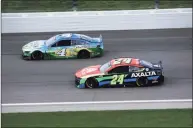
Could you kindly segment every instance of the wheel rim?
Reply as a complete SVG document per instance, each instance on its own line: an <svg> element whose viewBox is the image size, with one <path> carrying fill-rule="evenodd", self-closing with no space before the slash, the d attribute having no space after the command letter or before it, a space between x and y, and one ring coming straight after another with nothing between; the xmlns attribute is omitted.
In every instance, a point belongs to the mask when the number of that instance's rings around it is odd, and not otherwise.
<svg viewBox="0 0 193 128"><path fill-rule="evenodd" d="M79 59L80 58L84 58L82 59L89 58L89 54L87 52L83 51L80 53Z"/></svg>
<svg viewBox="0 0 193 128"><path fill-rule="evenodd" d="M85 53L86 52L82 52L81 58L86 58Z"/></svg>
<svg viewBox="0 0 193 128"><path fill-rule="evenodd" d="M32 56L34 60L38 60L42 59L42 54L40 52L36 52L32 54Z"/></svg>
<svg viewBox="0 0 193 128"><path fill-rule="evenodd" d="M145 78L139 78L137 81L137 85L139 86L143 86L147 84L147 79Z"/></svg>
<svg viewBox="0 0 193 128"><path fill-rule="evenodd" d="M87 80L86 84L88 88L93 88L94 86L92 85L94 85L92 81L93 80Z"/></svg>
<svg viewBox="0 0 193 128"><path fill-rule="evenodd" d="M88 79L85 84L86 84L86 87L89 88L94 88L98 87L98 83L96 79L94 78L90 78L92 79Z"/></svg>

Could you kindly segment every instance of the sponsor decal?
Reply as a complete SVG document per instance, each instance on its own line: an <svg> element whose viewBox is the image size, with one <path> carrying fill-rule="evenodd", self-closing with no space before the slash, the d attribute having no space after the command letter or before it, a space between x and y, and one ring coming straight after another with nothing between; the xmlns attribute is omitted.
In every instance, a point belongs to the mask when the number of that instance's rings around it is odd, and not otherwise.
<svg viewBox="0 0 193 128"><path fill-rule="evenodd" d="M149 68L146 68L147 73L149 70Z"/></svg>
<svg viewBox="0 0 193 128"><path fill-rule="evenodd" d="M154 65L154 67L161 67L158 65Z"/></svg>
<svg viewBox="0 0 193 128"><path fill-rule="evenodd" d="M67 37L71 37L71 33L65 33L67 34L63 34L60 36Z"/></svg>
<svg viewBox="0 0 193 128"><path fill-rule="evenodd" d="M138 77L147 76L151 76L156 75L156 72L154 71L150 71L152 72L146 72L136 73L132 73L131 77Z"/></svg>
<svg viewBox="0 0 193 128"><path fill-rule="evenodd" d="M123 62L128 64L132 62L130 61L133 59L129 58L118 58L120 59L115 59L113 63L113 65L121 64Z"/></svg>
<svg viewBox="0 0 193 128"><path fill-rule="evenodd" d="M82 75L85 75L86 74L97 70L97 68L86 68L81 71Z"/></svg>
<svg viewBox="0 0 193 128"><path fill-rule="evenodd" d="M87 45L76 45L75 48L89 48L89 46Z"/></svg>
<svg viewBox="0 0 193 128"><path fill-rule="evenodd" d="M39 45L37 41L34 42L34 47L38 47L38 45Z"/></svg>
<svg viewBox="0 0 193 128"><path fill-rule="evenodd" d="M56 55L61 56L66 56L66 49L64 48L65 49L60 49L55 52Z"/></svg>
<svg viewBox="0 0 193 128"><path fill-rule="evenodd" d="M111 85L122 84L123 84L125 76L126 77L127 77L127 73L126 75L122 74L123 75L113 75L112 78L113 78L110 83Z"/></svg>
<svg viewBox="0 0 193 128"><path fill-rule="evenodd" d="M156 81L152 81L152 83L158 83L158 81L154 80Z"/></svg>

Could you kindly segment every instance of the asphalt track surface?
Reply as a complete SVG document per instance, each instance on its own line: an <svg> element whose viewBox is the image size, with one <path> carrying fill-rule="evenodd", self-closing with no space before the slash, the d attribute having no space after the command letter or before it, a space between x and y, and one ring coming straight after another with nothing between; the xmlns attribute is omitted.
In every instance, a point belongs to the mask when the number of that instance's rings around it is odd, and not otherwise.
<svg viewBox="0 0 193 128"><path fill-rule="evenodd" d="M2 34L2 103L23 103L46 102L66 102L89 101L102 101L125 100L152 100L175 99L192 99L192 29L168 29L164 30L149 30L115 31L78 32L80 33L87 34L91 36L99 36L99 33L103 35L105 54L103 57L84 60L56 60L34 61L25 61L20 58L21 48L25 43L33 40L46 39L58 33L39 33L31 34L33 33L23 34ZM115 57L119 57L120 56L130 56L154 62L163 61L164 72L166 77L165 84L161 86L138 88L112 88L90 89L77 89L74 85L74 74L76 70L91 65L102 64Z"/></svg>

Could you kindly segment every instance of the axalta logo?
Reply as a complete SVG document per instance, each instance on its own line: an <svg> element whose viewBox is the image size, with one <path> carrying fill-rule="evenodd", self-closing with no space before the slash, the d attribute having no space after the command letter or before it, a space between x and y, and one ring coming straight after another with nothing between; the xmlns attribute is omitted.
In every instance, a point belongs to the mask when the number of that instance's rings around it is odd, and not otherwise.
<svg viewBox="0 0 193 128"><path fill-rule="evenodd" d="M136 73L132 73L131 77L138 77L147 76L151 76L156 75L155 71L150 71L152 72L146 72Z"/></svg>

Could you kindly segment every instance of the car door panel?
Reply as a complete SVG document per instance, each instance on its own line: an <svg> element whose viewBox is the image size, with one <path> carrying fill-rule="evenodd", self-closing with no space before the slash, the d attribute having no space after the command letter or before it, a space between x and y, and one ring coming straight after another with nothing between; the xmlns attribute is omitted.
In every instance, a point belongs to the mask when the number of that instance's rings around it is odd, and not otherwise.
<svg viewBox="0 0 193 128"><path fill-rule="evenodd" d="M125 80L128 76L128 73L130 72L126 71L125 72L119 71L121 72L117 71L119 72L116 71L113 68L112 70L106 74L101 77L103 79L100 81L99 79L99 82L103 82L102 83L105 85L109 84L107 85L112 86L121 86L126 84ZM114 71L112 72L111 72L113 69ZM125 68L128 69L128 67ZM117 68L119 68L118 66Z"/></svg>
<svg viewBox="0 0 193 128"><path fill-rule="evenodd" d="M72 47L73 45L72 50L73 48L72 52L73 50L73 55L76 56L77 56L78 52L81 50L88 50L89 46L89 42L88 44L87 42L83 40L78 39L74 40L76 39L72 40Z"/></svg>
<svg viewBox="0 0 193 128"><path fill-rule="evenodd" d="M72 47L71 44L71 40L64 40L60 40L58 41L48 48L48 53L51 57L56 58L66 58L70 56L69 52ZM65 47L65 45L65 41L66 41L66 43L69 43L67 44L66 45ZM60 44L61 42L61 46Z"/></svg>

